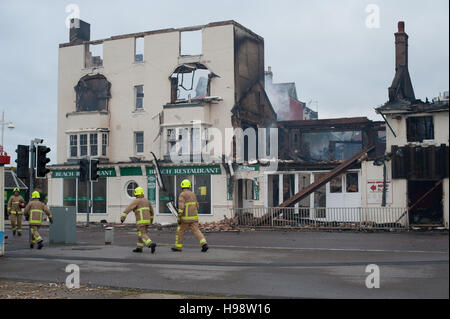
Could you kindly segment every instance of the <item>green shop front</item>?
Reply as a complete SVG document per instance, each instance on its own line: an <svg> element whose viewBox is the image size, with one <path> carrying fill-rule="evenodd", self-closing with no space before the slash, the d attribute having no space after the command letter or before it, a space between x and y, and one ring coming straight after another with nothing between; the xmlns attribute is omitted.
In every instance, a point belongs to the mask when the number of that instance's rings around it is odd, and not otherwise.
<svg viewBox="0 0 450 319"><path fill-rule="evenodd" d="M68 170L51 170L51 179L63 179L62 186L62 206L75 206L78 213L86 213L88 208L88 187L87 183L90 183L90 196L93 204L92 213L97 214L106 214L107 210L107 177L116 177L116 172L114 167L110 168L100 168L98 173L100 177L97 181L93 182L79 181L79 171L74 169Z"/></svg>

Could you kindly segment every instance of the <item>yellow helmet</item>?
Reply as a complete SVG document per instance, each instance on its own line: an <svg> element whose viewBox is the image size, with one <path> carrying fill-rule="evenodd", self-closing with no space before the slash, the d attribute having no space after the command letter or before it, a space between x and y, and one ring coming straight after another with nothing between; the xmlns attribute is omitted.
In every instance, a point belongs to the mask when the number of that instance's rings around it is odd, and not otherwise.
<svg viewBox="0 0 450 319"><path fill-rule="evenodd" d="M16 188L13 189L13 192L20 192L20 189L16 187Z"/></svg>
<svg viewBox="0 0 450 319"><path fill-rule="evenodd" d="M191 188L191 183L190 181L186 179L185 181L184 179L181 183L181 188L183 189L187 188Z"/></svg>
<svg viewBox="0 0 450 319"><path fill-rule="evenodd" d="M34 191L32 194L32 198L35 199L39 199L40 197L40 193L38 191Z"/></svg>
<svg viewBox="0 0 450 319"><path fill-rule="evenodd" d="M134 192L134 194L135 196L144 195L144 189L141 187L137 187Z"/></svg>

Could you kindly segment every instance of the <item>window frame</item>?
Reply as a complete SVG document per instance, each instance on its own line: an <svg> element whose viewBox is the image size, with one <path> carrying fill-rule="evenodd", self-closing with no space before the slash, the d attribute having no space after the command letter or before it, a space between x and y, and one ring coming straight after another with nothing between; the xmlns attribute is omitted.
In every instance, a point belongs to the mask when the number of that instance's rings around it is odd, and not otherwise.
<svg viewBox="0 0 450 319"><path fill-rule="evenodd" d="M145 150L144 137L144 131L137 131L135 132L134 133L134 151L136 155L140 155L144 154ZM137 139L138 135L138 134L142 134L142 143L138 143ZM142 144L142 150L140 153L138 150L138 145Z"/></svg>
<svg viewBox="0 0 450 319"><path fill-rule="evenodd" d="M135 111L139 111L144 109L144 96L145 98L144 89L144 85L135 85L134 88L134 96L135 100L134 107ZM141 102L141 106L138 107L138 103L139 99ZM140 93L138 92L139 88L142 88L142 92ZM143 96L138 96L140 94Z"/></svg>

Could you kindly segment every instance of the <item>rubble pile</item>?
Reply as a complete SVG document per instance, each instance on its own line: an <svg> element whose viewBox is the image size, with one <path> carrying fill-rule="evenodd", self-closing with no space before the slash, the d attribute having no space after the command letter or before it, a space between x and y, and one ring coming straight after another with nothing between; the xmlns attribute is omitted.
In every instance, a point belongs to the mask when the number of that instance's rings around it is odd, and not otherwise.
<svg viewBox="0 0 450 319"><path fill-rule="evenodd" d="M238 227L238 221L237 217L232 218L228 218L224 215L224 219L220 221L214 222L204 223L200 223L199 226L200 230L205 232L226 231L232 231L237 229Z"/></svg>

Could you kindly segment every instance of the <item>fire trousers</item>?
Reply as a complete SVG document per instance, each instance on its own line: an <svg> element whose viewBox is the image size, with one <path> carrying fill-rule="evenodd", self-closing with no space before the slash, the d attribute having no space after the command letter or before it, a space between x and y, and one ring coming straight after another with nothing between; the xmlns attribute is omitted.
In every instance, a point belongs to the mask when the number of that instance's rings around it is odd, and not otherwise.
<svg viewBox="0 0 450 319"><path fill-rule="evenodd" d="M141 248L145 246L149 247L150 246L152 242L147 233L148 233L148 229L149 225L147 224L143 224L145 225L138 225L137 227L138 233L138 237L137 248Z"/></svg>
<svg viewBox="0 0 450 319"><path fill-rule="evenodd" d="M30 229L32 237L31 243L34 244L41 242L43 240L39 233L39 231L40 225L30 225Z"/></svg>
<svg viewBox="0 0 450 319"><path fill-rule="evenodd" d="M187 230L191 230L196 238L200 243L200 245L203 245L207 243L207 242L204 236L200 230L199 231L198 221L182 221L180 225L178 225L175 241L175 248L181 250L183 246L183 243L184 235Z"/></svg>
<svg viewBox="0 0 450 319"><path fill-rule="evenodd" d="M12 231L17 231L19 234L22 230L22 213L12 212L11 213L9 217L11 223Z"/></svg>

